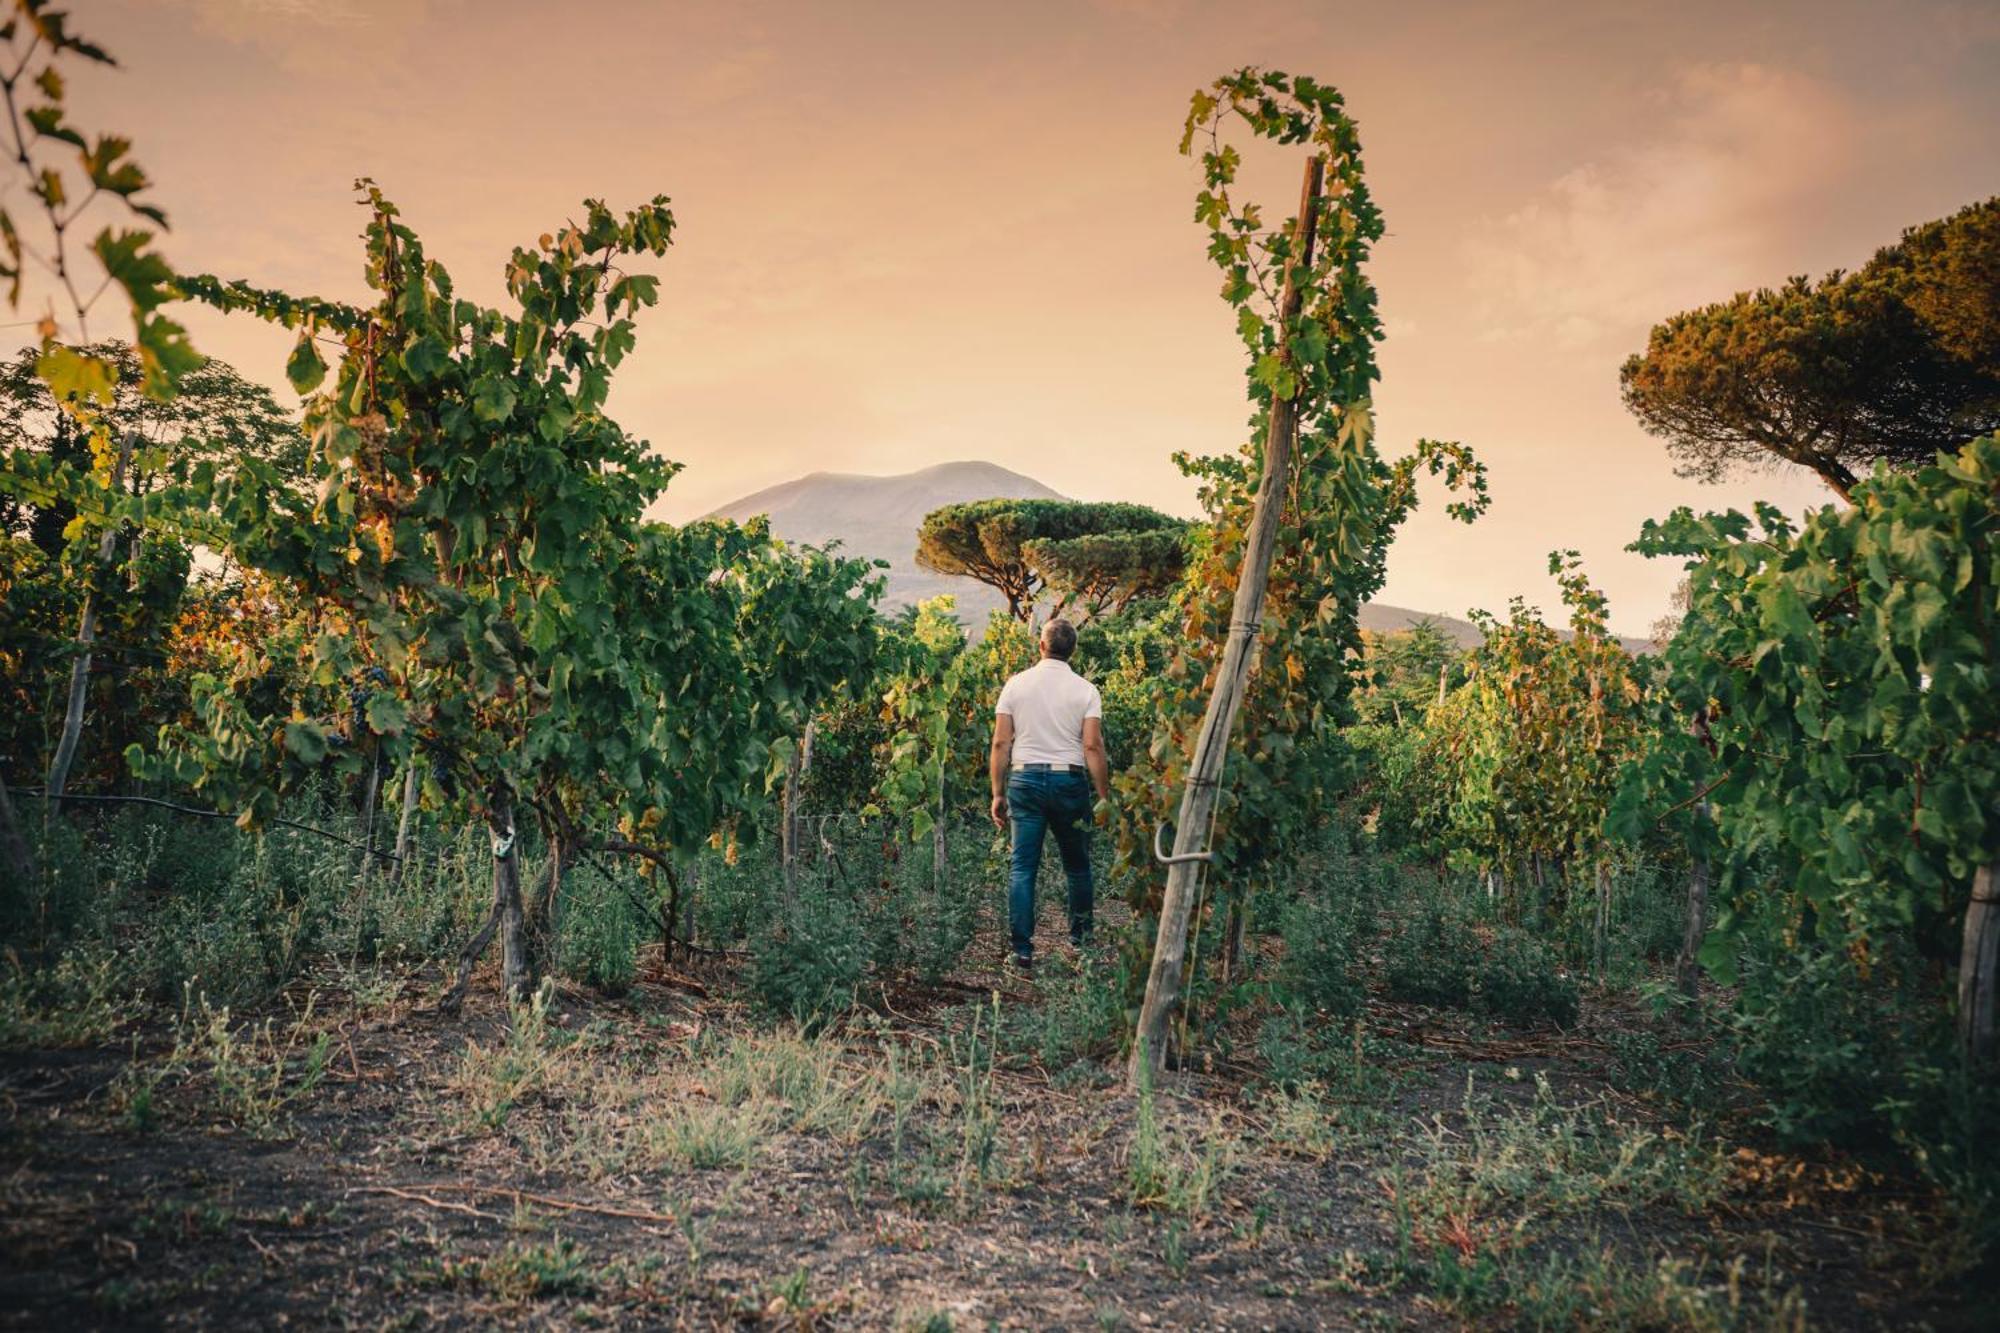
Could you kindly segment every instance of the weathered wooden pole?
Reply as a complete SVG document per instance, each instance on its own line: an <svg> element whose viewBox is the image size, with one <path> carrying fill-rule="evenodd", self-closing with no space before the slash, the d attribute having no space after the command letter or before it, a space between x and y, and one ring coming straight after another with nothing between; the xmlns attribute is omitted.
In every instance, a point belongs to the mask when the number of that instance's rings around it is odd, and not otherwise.
<svg viewBox="0 0 2000 1333"><path fill-rule="evenodd" d="M376 857L376 819L382 772L382 761L378 746L372 758L364 789L361 823L362 833L361 846L357 851L358 862L357 874L364 877L371 875Z"/></svg>
<svg viewBox="0 0 2000 1333"><path fill-rule="evenodd" d="M784 897L788 904L796 900L796 880L803 826L803 816L801 808L801 783L808 770L817 721L809 721L799 744L794 747L788 760L782 798L780 844Z"/></svg>
<svg viewBox="0 0 2000 1333"><path fill-rule="evenodd" d="M413 754L405 771L401 806L394 849L395 859L388 874L392 882L400 883L411 853L415 820L421 794L420 760Z"/></svg>
<svg viewBox="0 0 2000 1333"><path fill-rule="evenodd" d="M1698 996L1700 971L1699 954L1706 929L1707 900L1709 892L1710 864L1706 852L1697 849L1693 856L1686 893L1683 940L1676 962L1676 979L1679 990L1686 999L1693 1000ZM1697 807L1697 818L1705 820L1708 816L1707 803L1702 801Z"/></svg>
<svg viewBox="0 0 2000 1333"><path fill-rule="evenodd" d="M1611 867L1608 859L1600 857L1596 867L1594 933L1594 958L1596 978L1601 985L1604 981L1607 965L1609 923L1611 900Z"/></svg>
<svg viewBox="0 0 2000 1333"><path fill-rule="evenodd" d="M933 884L935 897L942 899L948 887L947 783L949 772L948 765L940 763L933 823Z"/></svg>
<svg viewBox="0 0 2000 1333"><path fill-rule="evenodd" d="M45 785L48 813L58 813L80 738L86 713L88 687L97 625L97 589L93 586L85 589L76 643L80 649L72 664L64 721ZM121 436L120 450L114 469L110 489L114 495L122 494L125 475L133 454L136 432L128 431ZM116 549L118 524L108 523L99 543L95 572L97 581L101 581Z"/></svg>
<svg viewBox="0 0 2000 1333"><path fill-rule="evenodd" d="M28 844L20 829L4 780L4 776L0 776L0 852L4 852L8 870L24 892L33 874L33 861Z"/></svg>
<svg viewBox="0 0 2000 1333"><path fill-rule="evenodd" d="M2000 876L1990 861L1975 872L1965 919L1959 977L1959 1036L1965 1056L1975 1066L1991 1062L1995 1055L1996 999L1996 971L2000 971Z"/></svg>
<svg viewBox="0 0 2000 1333"><path fill-rule="evenodd" d="M1711 867L1704 847L1706 830L1712 817L1709 801L1702 799L1695 804L1694 816L1697 833L1692 850L1692 860L1686 894L1683 939L1676 965L1676 981L1682 996L1691 1001L1698 997L1700 972L1699 953L1706 931L1707 902L1710 888ZM1706 707L1697 711L1689 725L1690 735L1713 755L1714 750L1709 731Z"/></svg>
<svg viewBox="0 0 2000 1333"><path fill-rule="evenodd" d="M1261 626L1270 565L1290 471L1297 426L1296 401L1274 396L1270 410L1259 484L1220 663L1193 754L1178 813L1155 947L1128 1072L1129 1087L1152 1086L1163 1071L1171 1021L1180 993L1190 915L1195 899L1198 872L1211 850L1203 847L1212 820L1233 727ZM1291 265L1287 270L1279 304L1280 334L1283 338L1300 312L1304 297L1297 280L1310 269L1325 162L1316 154L1306 164Z"/></svg>

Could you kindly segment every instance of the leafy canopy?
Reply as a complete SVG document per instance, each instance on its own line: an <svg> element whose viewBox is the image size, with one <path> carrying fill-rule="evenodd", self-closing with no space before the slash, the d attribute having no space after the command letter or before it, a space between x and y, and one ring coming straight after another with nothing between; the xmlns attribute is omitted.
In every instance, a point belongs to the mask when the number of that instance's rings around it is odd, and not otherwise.
<svg viewBox="0 0 2000 1333"><path fill-rule="evenodd" d="M1358 132L1338 90L1310 78L1246 67L1194 93L1180 146L1203 170L1194 208L1244 348L1251 413L1247 441L1232 455L1176 461L1199 481L1207 521L1193 532L1186 572L1172 599L1174 651L1162 671L1136 686L1152 724L1146 754L1117 779L1120 853L1129 864L1148 854L1155 826L1175 811L1228 631L1238 571L1247 542L1271 405L1292 400L1298 421L1295 462L1285 487L1256 657L1238 719L1211 842L1221 866L1243 871L1283 852L1324 817L1322 799L1344 782L1348 771L1339 739L1361 650L1358 607L1381 586L1389 542L1414 505L1419 474L1440 475L1466 498L1450 504L1453 515L1468 520L1485 507L1484 468L1460 445L1427 441L1393 464L1375 446L1371 402L1381 324L1364 265L1383 224L1363 178ZM1277 145L1300 145L1323 158L1325 187L1315 207L1318 243L1307 264L1295 253L1298 219L1268 224L1259 205L1235 197L1243 151L1224 136L1238 127ZM1135 906L1157 911L1158 879L1134 876ZM1288 279L1302 297L1296 318L1284 317L1281 293Z"/></svg>
<svg viewBox="0 0 2000 1333"><path fill-rule="evenodd" d="M1915 229L1853 274L1833 273L1817 283L1798 276L1783 285L1676 315L1652 329L1645 352L1630 357L1620 371L1624 400L1645 428L1666 441L1683 474L1713 482L1740 468L1779 464L1807 468L1845 499L1874 462L1914 469L2000 424L2000 197Z"/></svg>
<svg viewBox="0 0 2000 1333"><path fill-rule="evenodd" d="M1027 620L1040 593L1054 573L1059 590L1091 600L1126 601L1139 594L1115 577L1116 543L1092 548L1065 545L1083 538L1120 538L1134 534L1180 534L1184 523L1143 505L1117 502L993 499L945 506L927 515L918 532L917 564L932 571L971 577L1005 594L1011 615Z"/></svg>
<svg viewBox="0 0 2000 1333"><path fill-rule="evenodd" d="M40 306L35 319L40 346L38 369L55 398L82 420L90 421L97 406L109 403L117 367L88 348L90 315L97 302L113 288L126 299L146 396L167 399L179 377L201 364L182 328L159 311L173 296L171 268L153 248L154 230L103 226L79 249L85 216L109 206L165 230L167 216L146 197L153 181L131 157L132 141L123 135L86 133L67 118L67 71L76 64L116 66L107 50L70 28L69 15L48 0L11 0L12 15L0 23L0 101L4 101L6 145L28 208L0 204L0 276L9 310Z"/></svg>
<svg viewBox="0 0 2000 1333"><path fill-rule="evenodd" d="M1570 615L1567 638L1516 597L1505 621L1474 613L1485 639L1466 664L1466 680L1429 710L1416 732L1413 760L1399 776L1409 789L1403 796L1416 839L1468 866L1496 870L1519 885L1532 864L1597 855L1604 847L1603 825L1621 766L1649 743L1641 673L1606 624L1606 601L1584 576L1576 551L1558 551L1548 561Z"/></svg>
<svg viewBox="0 0 2000 1333"><path fill-rule="evenodd" d="M263 714L236 684L259 670L255 645L244 645L236 670L195 680L195 722L164 728L157 756L134 755L141 771L190 782L254 820L270 815L280 792L323 768L428 753L437 797L460 791L489 815L527 799L554 833L617 816L685 848L768 780L777 741L796 732L818 696L863 664L871 642L867 565L782 547L763 528L703 523L679 530L642 519L675 471L603 412L612 374L635 344L635 314L657 301L658 278L626 266L665 254L675 226L665 197L620 214L587 200L580 218L514 252L505 269L513 314L465 301L385 196L364 181L366 274L375 302L353 307L198 277L181 281L191 295L299 330L287 373L306 399L311 495L299 500L270 485L267 468L203 469L159 505L197 516L234 560L284 583L314 621L303 655L315 684L343 690L351 707L341 715Z"/></svg>
<svg viewBox="0 0 2000 1333"><path fill-rule="evenodd" d="M1624 777L1611 826L1629 839L1705 796L1712 810L1718 916L1702 957L1721 977L1732 977L1738 948L1748 938L1794 937L1801 924L1845 944L1865 967L1871 937L1950 933L1974 868L2000 844L2000 693L1992 672L2000 606L2000 435L1988 435L1911 473L1878 472L1855 488L1852 508L1820 508L1795 524L1773 508L1699 516L1686 509L1646 527L1634 550L1687 561L1690 607L1662 655L1666 666L1654 742Z"/></svg>

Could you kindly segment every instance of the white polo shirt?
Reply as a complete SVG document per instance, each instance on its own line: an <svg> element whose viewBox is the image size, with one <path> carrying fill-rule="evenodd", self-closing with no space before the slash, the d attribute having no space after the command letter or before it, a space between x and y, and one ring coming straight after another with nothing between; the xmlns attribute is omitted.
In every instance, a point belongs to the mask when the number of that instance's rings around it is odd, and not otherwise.
<svg viewBox="0 0 2000 1333"><path fill-rule="evenodd" d="M1011 764L1017 768L1034 762L1060 766L1084 764L1082 733L1084 719L1103 716L1099 689L1073 671L1066 662L1044 657L1038 664L1013 676L1005 683L996 704L996 714L1013 717L1014 735Z"/></svg>

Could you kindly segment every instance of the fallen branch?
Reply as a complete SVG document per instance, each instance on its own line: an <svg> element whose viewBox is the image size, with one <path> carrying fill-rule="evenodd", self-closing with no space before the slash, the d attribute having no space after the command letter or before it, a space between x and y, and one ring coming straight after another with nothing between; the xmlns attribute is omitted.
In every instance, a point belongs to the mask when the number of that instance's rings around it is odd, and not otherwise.
<svg viewBox="0 0 2000 1333"><path fill-rule="evenodd" d="M390 1186L362 1186L350 1188L346 1193L350 1196L357 1194L384 1194L424 1204L431 1207L461 1213L497 1223L507 1220L495 1214L474 1208L467 1204L437 1199L431 1196Z"/></svg>
<svg viewBox="0 0 2000 1333"><path fill-rule="evenodd" d="M501 1196L566 1211L661 1223L677 1223L675 1216L648 1209L621 1208L605 1204L577 1202L508 1187L440 1182L424 1186L428 1189L443 1191L457 1190L488 1196Z"/></svg>

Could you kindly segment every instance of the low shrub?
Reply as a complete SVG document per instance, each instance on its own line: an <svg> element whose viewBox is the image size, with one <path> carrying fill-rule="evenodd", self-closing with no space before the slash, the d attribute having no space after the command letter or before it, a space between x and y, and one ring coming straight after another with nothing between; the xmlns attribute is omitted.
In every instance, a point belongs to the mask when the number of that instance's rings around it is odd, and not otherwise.
<svg viewBox="0 0 2000 1333"><path fill-rule="evenodd" d="M1390 994L1410 1002L1471 1010L1519 1027L1547 1023L1572 1026L1579 1016L1579 986L1549 944L1522 929L1502 924L1476 923L1451 907L1434 905L1393 934L1384 949L1384 975Z"/></svg>
<svg viewBox="0 0 2000 1333"><path fill-rule="evenodd" d="M849 904L832 892L803 892L753 942L748 981L755 1005L764 1016L792 1021L808 1032L817 1031L828 1020L853 1007L865 967L861 929Z"/></svg>

